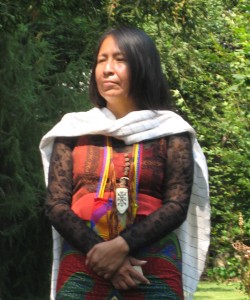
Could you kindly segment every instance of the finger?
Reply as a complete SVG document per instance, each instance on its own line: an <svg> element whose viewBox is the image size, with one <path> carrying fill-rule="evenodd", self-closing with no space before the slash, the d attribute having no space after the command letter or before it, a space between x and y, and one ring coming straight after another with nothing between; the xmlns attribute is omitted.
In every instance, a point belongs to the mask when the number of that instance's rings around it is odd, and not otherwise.
<svg viewBox="0 0 250 300"><path fill-rule="evenodd" d="M111 274L110 273L106 273L103 277L105 278L103 279L110 279L111 278Z"/></svg>
<svg viewBox="0 0 250 300"><path fill-rule="evenodd" d="M116 289L123 290L128 290L129 288L129 287L124 277L117 274L115 274L111 279L111 281L113 285ZM133 282L130 283L133 284ZM131 280L133 281L132 278Z"/></svg>
<svg viewBox="0 0 250 300"><path fill-rule="evenodd" d="M116 282L112 282L113 285L115 289L120 289L120 287L118 283Z"/></svg>
<svg viewBox="0 0 250 300"><path fill-rule="evenodd" d="M85 263L86 265L90 265L91 264L91 260L94 250L93 248L87 253Z"/></svg>
<svg viewBox="0 0 250 300"><path fill-rule="evenodd" d="M137 287L138 284L136 282L132 277L129 276L125 278L124 281L126 284L128 288L133 288Z"/></svg>
<svg viewBox="0 0 250 300"><path fill-rule="evenodd" d="M95 266L93 266L92 270L97 274L101 274L101 276L104 276L105 274L109 274L109 271L106 270L106 268Z"/></svg>
<svg viewBox="0 0 250 300"><path fill-rule="evenodd" d="M88 257L86 257L85 262L86 266L90 265L89 264L89 260Z"/></svg>
<svg viewBox="0 0 250 300"><path fill-rule="evenodd" d="M141 268L137 267L138 266L133 266L133 268L132 268L130 273L133 278L136 282L137 284L140 283L150 284L150 281L144 276L142 271Z"/></svg>
<svg viewBox="0 0 250 300"><path fill-rule="evenodd" d="M105 279L110 279L113 275L113 273L109 272L108 273L106 269L100 269L96 268L92 270L99 276L103 277Z"/></svg>
<svg viewBox="0 0 250 300"><path fill-rule="evenodd" d="M120 281L122 282L119 282L119 289L124 290L128 290L129 288L125 282L124 281Z"/></svg>
<svg viewBox="0 0 250 300"><path fill-rule="evenodd" d="M88 251L88 252L86 256L89 257L90 257L95 250L94 251L94 247L92 248Z"/></svg>
<svg viewBox="0 0 250 300"><path fill-rule="evenodd" d="M135 273L131 274L132 278L136 281L137 285L139 283L150 284L150 282L144 275L137 272L138 273Z"/></svg>
<svg viewBox="0 0 250 300"><path fill-rule="evenodd" d="M137 266L141 266L146 264L148 262L144 260L140 260L133 257L130 257L129 260L132 265Z"/></svg>

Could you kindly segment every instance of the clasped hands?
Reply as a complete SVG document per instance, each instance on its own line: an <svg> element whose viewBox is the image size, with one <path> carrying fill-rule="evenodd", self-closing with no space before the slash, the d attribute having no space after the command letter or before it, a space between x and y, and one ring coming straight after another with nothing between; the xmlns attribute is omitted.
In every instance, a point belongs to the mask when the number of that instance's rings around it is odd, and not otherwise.
<svg viewBox="0 0 250 300"><path fill-rule="evenodd" d="M148 284L150 283L147 278L134 268L133 266L140 266L145 265L146 261L139 260L132 257L128 256L129 248L126 242L122 237L118 236L112 240L103 242L96 245L87 253L86 265L90 267L96 274L106 279L110 279L114 287L118 289L125 290L131 289L136 287L139 283L143 283Z"/></svg>

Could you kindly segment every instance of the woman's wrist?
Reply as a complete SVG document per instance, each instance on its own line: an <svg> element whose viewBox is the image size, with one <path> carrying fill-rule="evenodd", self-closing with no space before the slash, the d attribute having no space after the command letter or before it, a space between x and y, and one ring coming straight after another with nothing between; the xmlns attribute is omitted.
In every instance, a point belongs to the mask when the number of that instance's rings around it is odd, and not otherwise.
<svg viewBox="0 0 250 300"><path fill-rule="evenodd" d="M129 246L128 244L124 238L120 236L117 236L114 240L116 241L117 245L121 251L122 252L126 255L128 254L130 249L129 250Z"/></svg>

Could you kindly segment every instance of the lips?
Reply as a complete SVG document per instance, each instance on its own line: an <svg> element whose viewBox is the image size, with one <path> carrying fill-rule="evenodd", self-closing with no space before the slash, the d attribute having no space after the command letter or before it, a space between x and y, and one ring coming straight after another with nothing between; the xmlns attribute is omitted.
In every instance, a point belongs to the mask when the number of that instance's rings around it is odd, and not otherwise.
<svg viewBox="0 0 250 300"><path fill-rule="evenodd" d="M103 81L102 84L102 88L105 90L113 89L117 87L116 86L119 84L117 82L111 81Z"/></svg>
<svg viewBox="0 0 250 300"><path fill-rule="evenodd" d="M108 84L106 85L111 84L112 85L117 84L117 82L111 81L103 81L104 86L105 85Z"/></svg>

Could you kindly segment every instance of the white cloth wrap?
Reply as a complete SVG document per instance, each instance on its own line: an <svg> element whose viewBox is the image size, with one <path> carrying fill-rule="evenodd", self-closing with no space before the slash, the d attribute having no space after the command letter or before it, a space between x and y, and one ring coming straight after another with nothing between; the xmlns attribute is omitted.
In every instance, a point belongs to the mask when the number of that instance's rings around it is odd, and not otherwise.
<svg viewBox="0 0 250 300"><path fill-rule="evenodd" d="M48 183L48 172L53 145L55 137L63 136L67 137L84 135L89 134L99 134L107 136L111 136L122 140L128 145L138 142L184 132L189 132L192 138L194 162L194 179L190 203L187 218L183 224L176 230L181 246L183 258L183 286L186 300L192 299L205 265L206 257L210 240L210 212L209 197L208 174L206 160L198 142L196 138L194 129L176 113L169 111L151 111L147 110L131 112L122 118L118 119L106 108L94 108L86 112L68 113L43 137L39 146L41 153L44 170L46 186ZM51 286L51 300L55 299L56 287L62 243L62 238L54 228L52 228L53 238L53 260Z"/></svg>

